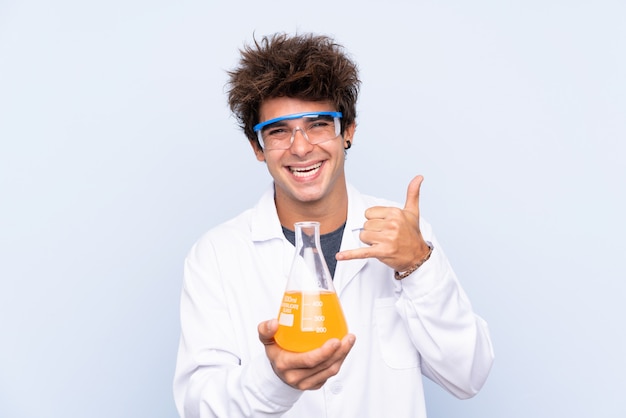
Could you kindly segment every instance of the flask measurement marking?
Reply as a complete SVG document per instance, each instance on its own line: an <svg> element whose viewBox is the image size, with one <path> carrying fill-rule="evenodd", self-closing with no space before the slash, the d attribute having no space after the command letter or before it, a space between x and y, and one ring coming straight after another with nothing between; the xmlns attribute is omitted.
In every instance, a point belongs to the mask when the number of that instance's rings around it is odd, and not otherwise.
<svg viewBox="0 0 626 418"><path fill-rule="evenodd" d="M303 293L302 298L302 305L301 328L302 332L313 332L322 333L326 332L326 328L323 327L325 318L322 311L324 305L323 301L319 299L319 294L313 293Z"/></svg>

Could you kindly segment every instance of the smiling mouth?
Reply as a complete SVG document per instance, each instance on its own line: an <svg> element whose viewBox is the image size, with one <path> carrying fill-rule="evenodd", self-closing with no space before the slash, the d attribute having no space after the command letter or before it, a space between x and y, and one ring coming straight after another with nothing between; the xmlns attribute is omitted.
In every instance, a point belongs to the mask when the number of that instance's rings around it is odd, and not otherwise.
<svg viewBox="0 0 626 418"><path fill-rule="evenodd" d="M307 167L294 167L290 166L289 169L294 176L299 177L305 177L313 175L317 173L322 165L322 161Z"/></svg>

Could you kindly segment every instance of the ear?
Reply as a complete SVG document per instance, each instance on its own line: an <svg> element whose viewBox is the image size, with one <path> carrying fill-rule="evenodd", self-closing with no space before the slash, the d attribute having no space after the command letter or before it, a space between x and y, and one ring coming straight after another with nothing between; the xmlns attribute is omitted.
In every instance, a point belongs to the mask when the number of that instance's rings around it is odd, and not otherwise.
<svg viewBox="0 0 626 418"><path fill-rule="evenodd" d="M346 141L350 141L350 142L353 146L354 142L354 135L356 128L356 123L352 123L345 128L343 135L344 145L346 144Z"/></svg>
<svg viewBox="0 0 626 418"><path fill-rule="evenodd" d="M265 158L263 150L262 150L257 142L258 141L249 141L250 144L254 152L255 156L258 161L263 162L265 161Z"/></svg>

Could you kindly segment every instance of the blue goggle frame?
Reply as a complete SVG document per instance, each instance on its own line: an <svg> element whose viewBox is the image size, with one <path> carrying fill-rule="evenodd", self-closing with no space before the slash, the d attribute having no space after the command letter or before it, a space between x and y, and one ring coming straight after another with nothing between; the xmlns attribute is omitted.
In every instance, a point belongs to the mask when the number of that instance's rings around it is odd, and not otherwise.
<svg viewBox="0 0 626 418"><path fill-rule="evenodd" d="M264 127L271 124L285 120L289 120L298 119L304 117L326 116L330 116L339 118L343 117L341 112L322 111L323 112L306 112L287 115L279 117L262 122L258 124L253 127L254 132L258 132Z"/></svg>

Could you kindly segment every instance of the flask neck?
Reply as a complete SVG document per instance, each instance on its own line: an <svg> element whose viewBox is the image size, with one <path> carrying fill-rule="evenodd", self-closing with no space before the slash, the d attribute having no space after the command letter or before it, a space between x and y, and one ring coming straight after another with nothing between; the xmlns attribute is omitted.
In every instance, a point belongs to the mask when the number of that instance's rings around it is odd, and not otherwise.
<svg viewBox="0 0 626 418"><path fill-rule="evenodd" d="M306 248L313 249L318 253L320 252L320 224L317 222L300 222L295 224L295 243L296 249L301 250Z"/></svg>
<svg viewBox="0 0 626 418"><path fill-rule="evenodd" d="M326 264L322 250L320 240L320 226L319 222L300 222L295 224L296 251L290 274L290 279L288 283L288 287L302 290L321 289L334 291L332 284L332 277Z"/></svg>

